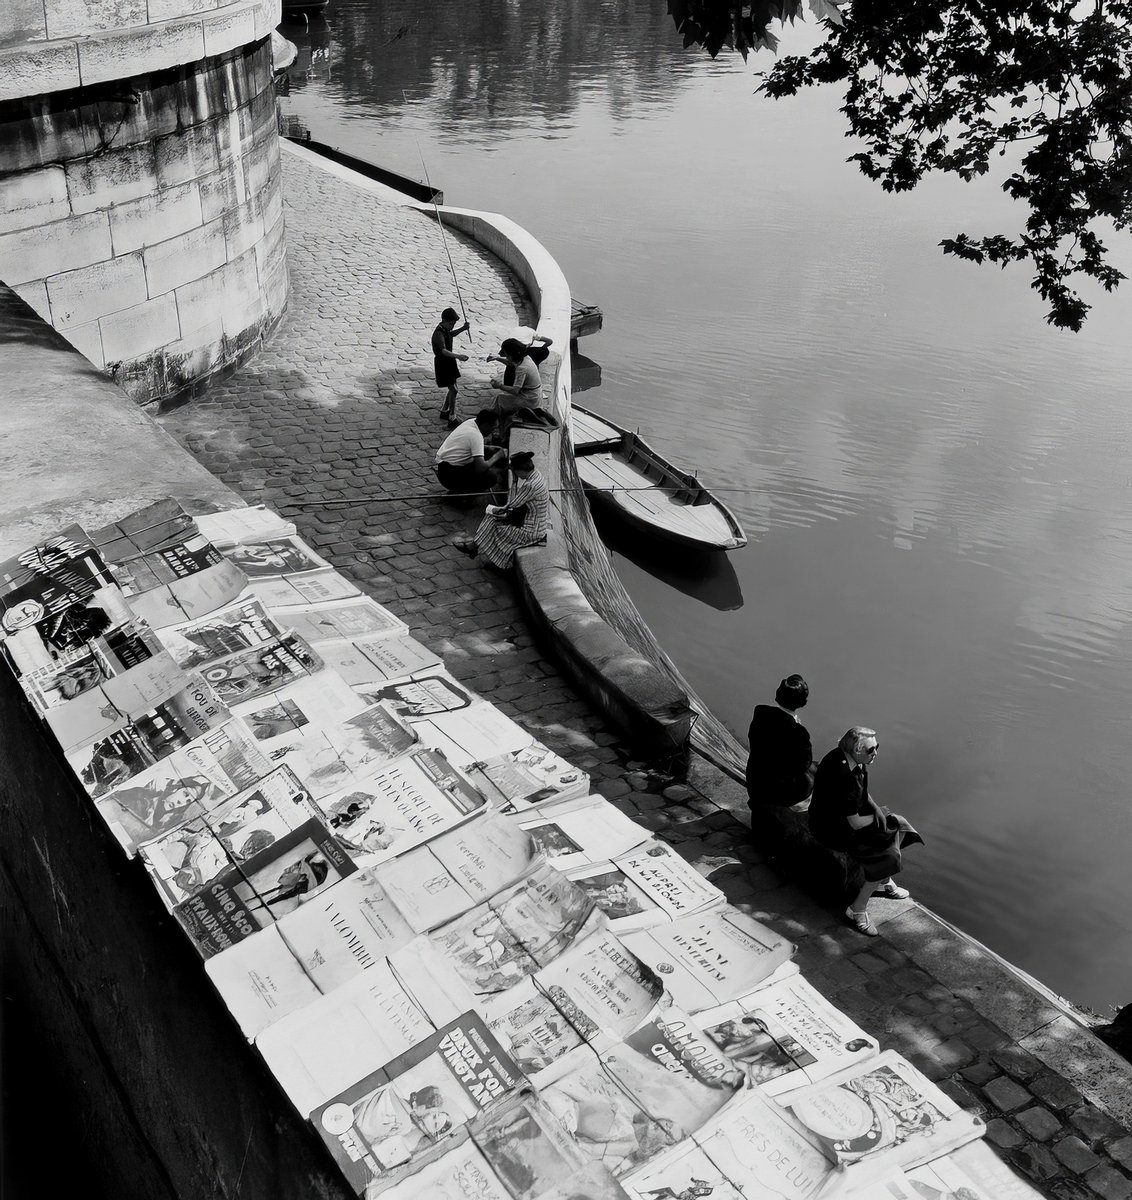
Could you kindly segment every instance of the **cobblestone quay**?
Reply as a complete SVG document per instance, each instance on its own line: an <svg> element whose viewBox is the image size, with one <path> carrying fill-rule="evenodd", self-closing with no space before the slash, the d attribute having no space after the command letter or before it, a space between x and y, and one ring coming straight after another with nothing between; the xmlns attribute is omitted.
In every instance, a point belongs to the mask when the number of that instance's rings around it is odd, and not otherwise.
<svg viewBox="0 0 1132 1200"><path fill-rule="evenodd" d="M438 418L443 393L433 383L429 337L442 309L457 299L435 221L337 177L302 156L284 154L284 187L292 289L289 314L259 357L201 397L160 417L166 428L219 477L251 502L264 502L297 523L304 537L440 654L450 671L592 776L594 789L684 853L734 904L798 943L798 966L816 987L885 1045L903 1053L964 1106L988 1120L988 1140L1046 1195L1064 1200L1131 1200L1132 1190L1132 1073L1059 1005L912 903L875 901L883 936L869 940L842 925L841 913L779 876L737 816L735 786L709 770L695 773L696 786L664 778L632 753L570 687L532 641L510 580L463 557L450 542L473 529L479 515L438 500L431 459L446 430ZM532 325L536 317L518 282L492 255L451 231L447 236L473 332L458 403L463 417L494 399L484 358L517 325Z"/></svg>

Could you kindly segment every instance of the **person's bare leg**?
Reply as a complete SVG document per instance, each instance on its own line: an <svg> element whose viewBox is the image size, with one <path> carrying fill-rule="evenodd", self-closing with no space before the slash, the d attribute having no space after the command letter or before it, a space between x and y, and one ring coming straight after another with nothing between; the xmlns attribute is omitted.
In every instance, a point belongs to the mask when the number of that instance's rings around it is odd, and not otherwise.
<svg viewBox="0 0 1132 1200"><path fill-rule="evenodd" d="M874 890L879 886L875 881L866 881L864 885L856 895L849 906L854 912L866 912L868 907L868 902L872 895Z"/></svg>

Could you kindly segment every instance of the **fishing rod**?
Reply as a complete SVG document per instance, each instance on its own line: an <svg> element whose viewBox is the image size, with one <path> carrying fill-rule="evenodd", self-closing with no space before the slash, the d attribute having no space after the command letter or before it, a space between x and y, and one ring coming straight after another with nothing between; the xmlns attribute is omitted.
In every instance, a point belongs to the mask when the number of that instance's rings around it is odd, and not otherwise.
<svg viewBox="0 0 1132 1200"><path fill-rule="evenodd" d="M445 230L436 197L436 192L432 185L419 139L414 136L414 140L422 166L426 184L429 190L434 210L435 218L439 227L445 252L454 283L461 312L465 325L469 324L456 271L447 241ZM402 94L404 102L408 106L407 95L402 88Z"/></svg>

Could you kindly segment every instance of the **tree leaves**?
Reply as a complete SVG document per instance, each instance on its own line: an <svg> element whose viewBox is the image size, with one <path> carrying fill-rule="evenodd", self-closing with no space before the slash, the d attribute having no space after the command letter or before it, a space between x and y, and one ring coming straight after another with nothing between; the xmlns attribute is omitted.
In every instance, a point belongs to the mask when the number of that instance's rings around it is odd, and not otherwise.
<svg viewBox="0 0 1132 1200"><path fill-rule="evenodd" d="M807 87L831 84L844 86L843 115L864 148L848 159L886 191L909 191L930 171L951 172L967 182L990 172L994 160L1009 162L1001 187L1026 210L1020 231L977 237L961 234L939 242L944 252L975 263L1031 263L1032 286L1048 305L1047 319L1056 326L1079 331L1090 308L1073 288L1089 278L1109 292L1125 277L1107 261L1107 250L1098 231L1126 231L1132 221L1132 0L900 0L852 0L807 0L811 15L823 23L826 41L809 55L784 57L758 76L760 92L777 100ZM777 44L769 26L805 16L802 0L669 0L669 10L687 46L700 45L714 57L727 47L743 54Z"/></svg>

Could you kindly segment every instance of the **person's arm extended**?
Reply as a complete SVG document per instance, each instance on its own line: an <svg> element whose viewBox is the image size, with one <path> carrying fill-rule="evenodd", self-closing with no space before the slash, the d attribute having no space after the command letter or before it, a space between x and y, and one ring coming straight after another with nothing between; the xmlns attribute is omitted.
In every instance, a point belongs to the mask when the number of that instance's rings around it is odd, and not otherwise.
<svg viewBox="0 0 1132 1200"><path fill-rule="evenodd" d="M441 356L455 359L462 362L468 360L468 355L463 353L459 353L454 350L446 349L448 348L440 348L438 352L439 352Z"/></svg>
<svg viewBox="0 0 1132 1200"><path fill-rule="evenodd" d="M491 455L474 455L473 462L477 468L490 467L494 465L502 459L506 459L506 451L502 448L495 450Z"/></svg>

